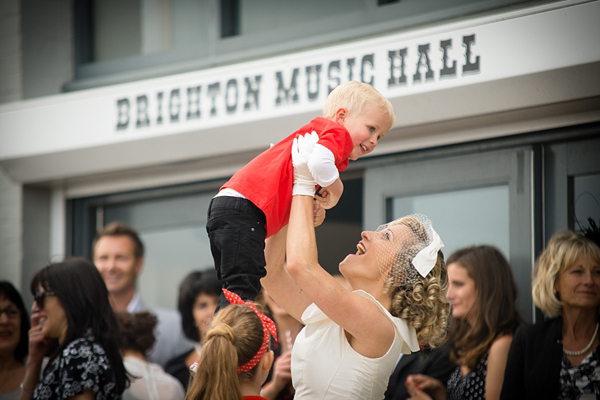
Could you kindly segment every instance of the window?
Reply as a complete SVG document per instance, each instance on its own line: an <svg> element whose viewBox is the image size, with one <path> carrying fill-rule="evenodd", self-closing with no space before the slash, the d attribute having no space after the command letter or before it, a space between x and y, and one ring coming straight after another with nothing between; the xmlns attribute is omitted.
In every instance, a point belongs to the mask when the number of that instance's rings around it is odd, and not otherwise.
<svg viewBox="0 0 600 400"><path fill-rule="evenodd" d="M95 232L113 221L123 221L137 230L145 246L144 268L138 280L138 289L142 298L150 305L176 309L179 282L191 271L215 268L206 231L206 215L210 201L224 181L214 181L99 196L70 200L70 217L73 222L71 236L71 254L91 257L91 246ZM327 211L326 223L316 229L318 247L322 250L319 254L319 262L332 274L339 273L338 265L348 253L354 252L362 229L362 178L350 175L342 175L344 182L344 195L334 209Z"/></svg>
<svg viewBox="0 0 600 400"><path fill-rule="evenodd" d="M422 151L420 157L411 162L408 156L383 158L365 172L364 226L368 229L374 229L380 224L408 214L421 213L428 216L445 244L443 251L446 257L456 250L467 246L488 244L499 248L511 264L520 295L517 300L518 310L524 318L531 321L534 313L530 293L531 277L534 248L534 222L532 206L535 189L533 179L535 149L530 147L520 147L507 150L496 150L439 157L432 156L432 151Z"/></svg>
<svg viewBox="0 0 600 400"><path fill-rule="evenodd" d="M67 85L67 89L75 89L131 79L131 72L135 72L135 79L149 78L170 73L185 72L227 63L238 62L352 40L461 16L526 1L522 0L492 0L484 2L473 0L405 0L401 1L381 0L316 0L294 1L265 0L132 0L123 2L118 0L79 0L74 2L76 81Z"/></svg>

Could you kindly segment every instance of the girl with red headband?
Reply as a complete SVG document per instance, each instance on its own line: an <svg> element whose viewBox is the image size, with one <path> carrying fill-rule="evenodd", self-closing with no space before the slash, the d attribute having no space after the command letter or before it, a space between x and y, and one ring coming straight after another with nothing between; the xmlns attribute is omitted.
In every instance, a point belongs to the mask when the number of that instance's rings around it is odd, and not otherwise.
<svg viewBox="0 0 600 400"><path fill-rule="evenodd" d="M207 334L201 357L192 367L192 379L186 396L186 400L252 400L267 399L260 396L261 387L266 380L274 359L273 351L269 349L270 336L277 340L276 327L272 320L259 311L255 303L242 301L238 295L223 288L224 295L232 305L224 308L215 315Z"/></svg>

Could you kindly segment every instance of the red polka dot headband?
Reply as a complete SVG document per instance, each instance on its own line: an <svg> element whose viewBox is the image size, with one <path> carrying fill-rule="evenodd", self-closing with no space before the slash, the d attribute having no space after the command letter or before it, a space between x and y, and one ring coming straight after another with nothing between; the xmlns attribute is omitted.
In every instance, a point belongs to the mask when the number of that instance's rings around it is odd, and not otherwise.
<svg viewBox="0 0 600 400"><path fill-rule="evenodd" d="M243 365L237 367L237 372L238 374L246 372L255 367L260 361L268 349L269 339L269 332L277 342L277 332L276 327L273 321L258 310L253 302L244 302L240 296L224 288L223 287L223 292L227 300L232 304L246 305L252 309L258 316L262 323L264 336L262 344L255 356L249 361Z"/></svg>

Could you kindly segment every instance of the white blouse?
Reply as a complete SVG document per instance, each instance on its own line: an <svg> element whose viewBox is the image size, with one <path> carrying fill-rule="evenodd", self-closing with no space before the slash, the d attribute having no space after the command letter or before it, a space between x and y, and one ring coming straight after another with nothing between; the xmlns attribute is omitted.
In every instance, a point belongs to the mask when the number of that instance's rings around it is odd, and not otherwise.
<svg viewBox="0 0 600 400"><path fill-rule="evenodd" d="M134 357L124 357L123 361L127 372L134 376L131 384L123 393L122 400L183 400L185 396L184 388L178 380L169 374L158 364L149 363Z"/></svg>

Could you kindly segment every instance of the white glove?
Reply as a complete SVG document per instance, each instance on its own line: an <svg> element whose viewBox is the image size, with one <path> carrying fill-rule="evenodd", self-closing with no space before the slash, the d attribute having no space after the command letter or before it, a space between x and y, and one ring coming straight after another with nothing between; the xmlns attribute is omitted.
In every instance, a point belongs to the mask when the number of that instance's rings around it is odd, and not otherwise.
<svg viewBox="0 0 600 400"><path fill-rule="evenodd" d="M304 135L300 135L293 140L292 149L292 164L294 168L294 178L293 195L306 195L314 198L316 182L308 167L308 162L314 148L319 139L318 134L314 131Z"/></svg>

